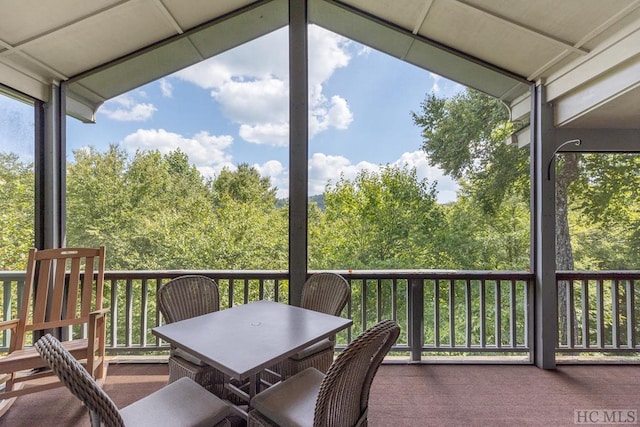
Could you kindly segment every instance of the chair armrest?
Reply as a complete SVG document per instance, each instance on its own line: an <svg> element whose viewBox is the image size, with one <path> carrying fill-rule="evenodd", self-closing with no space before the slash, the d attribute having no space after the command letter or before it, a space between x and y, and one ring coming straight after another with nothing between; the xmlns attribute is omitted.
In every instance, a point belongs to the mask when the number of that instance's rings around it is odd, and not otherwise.
<svg viewBox="0 0 640 427"><path fill-rule="evenodd" d="M19 319L13 319L9 320L0 322L0 330L5 330L10 329L15 331L19 322Z"/></svg>
<svg viewBox="0 0 640 427"><path fill-rule="evenodd" d="M90 313L89 314L90 319L94 319L100 317L102 317L109 313L110 309L111 308L101 308L103 309L96 310Z"/></svg>
<svg viewBox="0 0 640 427"><path fill-rule="evenodd" d="M106 316L110 310L109 308L103 308L89 313L89 336L90 348L92 348L95 342L96 336L96 330L98 329L101 336L105 336L104 335L106 331L105 328ZM101 320L102 327L98 328L98 324Z"/></svg>

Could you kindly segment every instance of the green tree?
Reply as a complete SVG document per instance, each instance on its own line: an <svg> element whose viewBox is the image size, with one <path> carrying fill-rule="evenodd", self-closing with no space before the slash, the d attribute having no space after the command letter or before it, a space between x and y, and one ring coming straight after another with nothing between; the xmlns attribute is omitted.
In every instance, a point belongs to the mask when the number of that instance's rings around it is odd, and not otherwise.
<svg viewBox="0 0 640 427"><path fill-rule="evenodd" d="M430 164L439 167L447 174L458 180L463 179L469 183L469 192L487 213L492 213L501 207L502 202L509 193L518 193L524 200L528 199L529 183L529 174L528 151L503 143L506 138L513 130L513 124L509 122L508 112L500 101L473 90L469 89L449 99L428 95L421 105L420 113L412 112L413 122L422 129L423 142L422 149L427 153Z"/></svg>
<svg viewBox="0 0 640 427"><path fill-rule="evenodd" d="M580 252L580 256L575 256L583 266L589 265L592 269L637 269L640 249L640 158L637 154L584 154L579 157L580 174L570 188L574 200L572 204L577 213L570 217L572 230L578 230L587 242ZM582 253L593 262L581 260Z"/></svg>
<svg viewBox="0 0 640 427"><path fill-rule="evenodd" d="M24 270L26 266L28 251L34 244L34 199L33 195L34 181L33 165L22 163L14 153L0 153L0 270Z"/></svg>
<svg viewBox="0 0 640 427"><path fill-rule="evenodd" d="M439 245L441 249L441 263L440 268L469 270L479 269L486 270L524 270L529 268L529 205L519 198L514 196L492 215L487 215L467 192L463 185L456 202L445 207L446 223L445 231L440 234Z"/></svg>
<svg viewBox="0 0 640 427"><path fill-rule="evenodd" d="M262 177L257 169L244 163L238 165L236 170L232 171L227 168L223 169L213 183L213 190L216 203L222 203L225 199L230 198L236 201L247 203L257 203L263 206L274 206L276 202L276 188L271 186L269 177Z"/></svg>
<svg viewBox="0 0 640 427"><path fill-rule="evenodd" d="M113 144L103 154L92 147L74 151L74 162L67 165L67 203L66 240L68 246L96 246L104 244L108 247L107 268L114 269L126 268L130 265L126 259L130 249L126 232L132 231L132 221L130 195L126 184L125 175L128 165L126 153Z"/></svg>
<svg viewBox="0 0 640 427"><path fill-rule="evenodd" d="M353 181L341 177L335 185L327 187L324 196L326 212L323 218L326 223L320 225L323 237L317 241L322 243L322 250L315 242L310 245L311 258L317 262L312 268L343 268L348 269L371 268L429 268L435 266L434 235L442 224L442 214L436 202L434 186L426 181L417 179L415 170L409 170L405 167L383 166L380 172L361 171Z"/></svg>

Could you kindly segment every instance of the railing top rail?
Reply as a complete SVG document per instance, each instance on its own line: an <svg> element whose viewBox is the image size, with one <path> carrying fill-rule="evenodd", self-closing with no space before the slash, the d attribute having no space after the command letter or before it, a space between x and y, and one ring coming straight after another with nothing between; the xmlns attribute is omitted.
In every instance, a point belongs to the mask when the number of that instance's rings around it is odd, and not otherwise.
<svg viewBox="0 0 640 427"><path fill-rule="evenodd" d="M556 279L559 280L584 279L635 279L640 278L640 270L620 270L598 271L571 271L565 270L556 272Z"/></svg>
<svg viewBox="0 0 640 427"><path fill-rule="evenodd" d="M428 269L403 269L401 270L309 270L310 274L321 272L333 272L356 279L361 278L391 278L401 276L407 278L437 278L448 277L463 278L491 277L504 279L515 278L527 279L533 277L533 273L528 271L486 270L450 270ZM181 275L196 274L229 278L287 278L290 273L286 270L142 270L138 271L126 270L110 270L105 273L112 277L135 278L177 277ZM563 270L557 272L557 279L562 280L574 278L635 278L640 277L640 270L573 271ZM25 271L0 271L0 280L20 279L24 277Z"/></svg>
<svg viewBox="0 0 640 427"><path fill-rule="evenodd" d="M127 279L131 278L140 279L173 278L185 275L200 275L212 277L217 277L235 279L287 279L289 275L288 271L284 270L154 270L152 271L105 271L105 278L110 279Z"/></svg>
<svg viewBox="0 0 640 427"><path fill-rule="evenodd" d="M497 279L516 279L527 280L533 278L533 273L526 271L482 270L449 270L427 269L404 269L400 270L309 270L310 274L321 272L334 272L353 279L386 278L430 279L450 278L465 279L490 278ZM183 275L194 274L214 277L252 279L286 279L290 276L288 270L142 270L138 271L122 270L110 270L105 272L105 277L111 279L141 279L174 278ZM24 271L0 271L0 280L17 279L24 277Z"/></svg>
<svg viewBox="0 0 640 427"><path fill-rule="evenodd" d="M532 273L527 271L483 270L450 270L428 269L404 269L402 270L321 270L324 272L333 272L354 279L396 278L419 279L445 279L449 278L456 279L476 279L481 278L506 280L511 279L526 280L534 278ZM312 270L309 273L321 272Z"/></svg>

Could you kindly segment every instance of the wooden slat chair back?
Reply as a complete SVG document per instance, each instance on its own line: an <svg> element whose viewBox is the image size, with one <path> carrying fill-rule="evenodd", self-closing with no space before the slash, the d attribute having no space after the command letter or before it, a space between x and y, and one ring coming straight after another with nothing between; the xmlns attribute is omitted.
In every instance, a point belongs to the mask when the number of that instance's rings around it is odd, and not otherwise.
<svg viewBox="0 0 640 427"><path fill-rule="evenodd" d="M5 384L4 392L0 392L0 416L6 412L17 396L48 389L63 385L58 381L42 380L46 376L56 377L49 372L40 372L46 365L33 346L34 334L61 330L69 339L63 342L64 347L77 359L86 361L87 372L101 385L106 375L105 345L107 309L103 307L105 247L96 248L69 248L38 250L30 249L21 304L18 318L0 323L0 330L12 330L9 351L5 357L0 357L0 374Z"/></svg>

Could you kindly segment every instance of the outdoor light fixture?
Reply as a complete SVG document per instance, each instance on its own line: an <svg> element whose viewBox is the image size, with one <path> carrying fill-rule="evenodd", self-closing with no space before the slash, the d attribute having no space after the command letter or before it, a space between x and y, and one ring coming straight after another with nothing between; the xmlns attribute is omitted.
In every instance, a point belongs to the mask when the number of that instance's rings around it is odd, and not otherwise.
<svg viewBox="0 0 640 427"><path fill-rule="evenodd" d="M579 139L573 139L564 142L557 147L554 151L549 162L548 167L547 180L551 180L551 168L556 156L560 149L569 144L573 143L577 146L581 146L581 140Z"/></svg>

